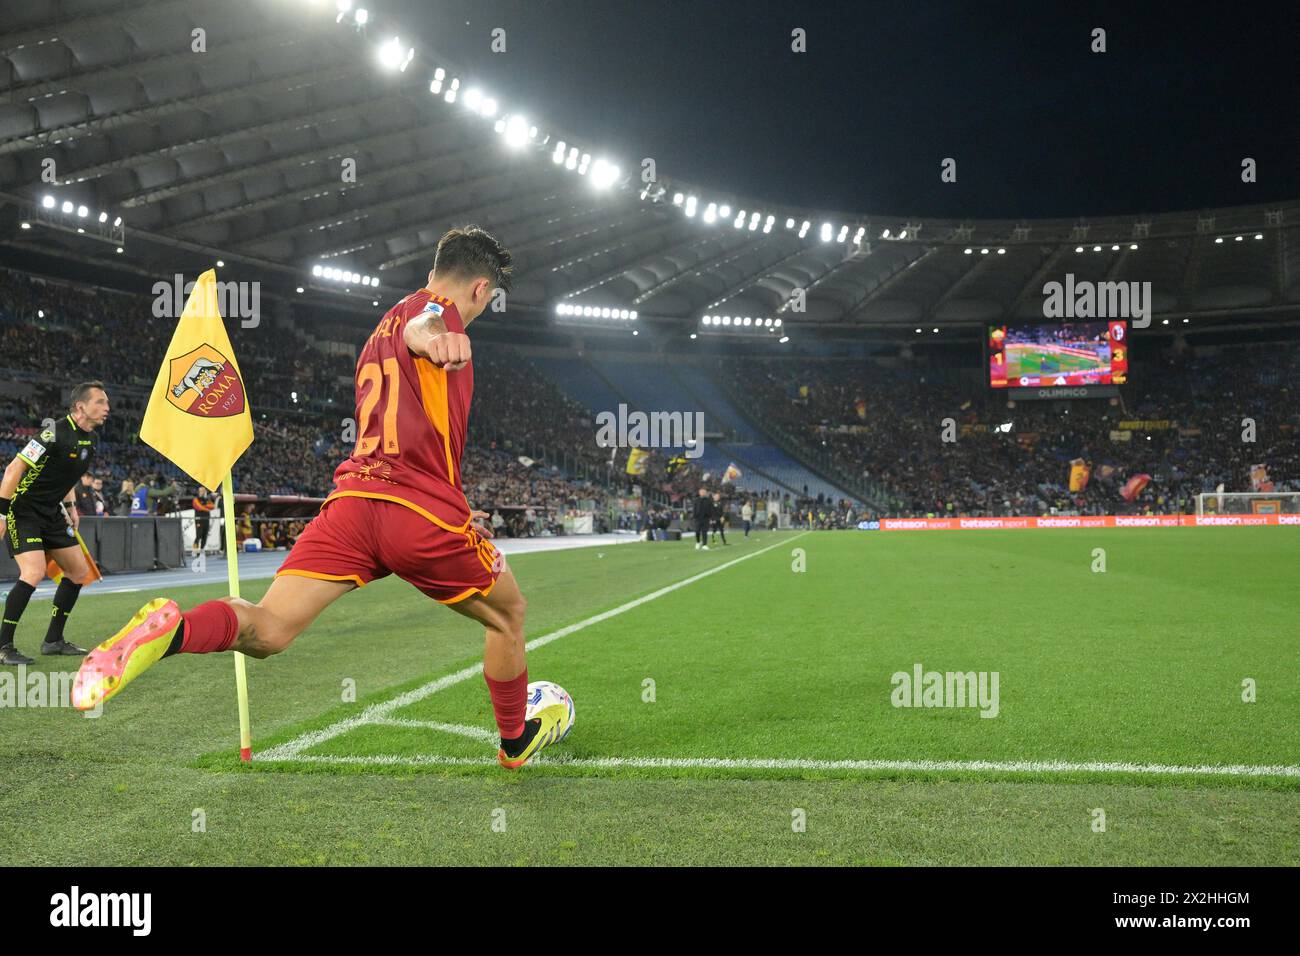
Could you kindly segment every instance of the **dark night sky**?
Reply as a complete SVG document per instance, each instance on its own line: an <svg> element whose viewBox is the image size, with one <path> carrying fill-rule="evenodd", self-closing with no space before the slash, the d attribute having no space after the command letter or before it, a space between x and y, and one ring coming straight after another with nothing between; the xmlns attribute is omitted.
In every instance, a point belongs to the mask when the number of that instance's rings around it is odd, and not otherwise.
<svg viewBox="0 0 1300 956"><path fill-rule="evenodd" d="M787 2L716 0L551 0L373 0L376 17L390 17L468 69L469 79L509 107L560 127L629 164L654 156L661 174L773 201L826 209L938 216L1026 217L1166 211L1300 198L1299 4L1217 5L1046 3L1042 4ZM939 160L950 155L958 160L958 183L939 182ZM1258 160L1259 183L1240 183L1240 160L1247 155ZM790 30L798 25L808 31L808 53L790 52ZM1089 53L1090 30L1107 29L1108 53ZM490 52L490 30L507 29L507 53Z"/></svg>

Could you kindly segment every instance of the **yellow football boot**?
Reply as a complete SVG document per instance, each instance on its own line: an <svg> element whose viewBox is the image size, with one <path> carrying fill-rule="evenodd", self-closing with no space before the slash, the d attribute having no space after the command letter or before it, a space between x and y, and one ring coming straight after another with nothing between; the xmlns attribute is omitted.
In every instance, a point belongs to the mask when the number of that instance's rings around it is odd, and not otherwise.
<svg viewBox="0 0 1300 956"><path fill-rule="evenodd" d="M90 710L119 693L124 687L164 656L182 622L181 612L175 601L159 597L144 605L119 632L96 647L84 658L74 682L71 696L73 706L79 710Z"/></svg>

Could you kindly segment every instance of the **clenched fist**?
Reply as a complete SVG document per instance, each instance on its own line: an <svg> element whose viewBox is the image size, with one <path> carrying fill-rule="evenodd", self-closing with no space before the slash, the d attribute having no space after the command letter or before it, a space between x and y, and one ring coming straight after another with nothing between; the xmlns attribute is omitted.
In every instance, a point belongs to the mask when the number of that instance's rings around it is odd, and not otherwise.
<svg viewBox="0 0 1300 956"><path fill-rule="evenodd" d="M471 359L471 347L469 338L465 333L443 332L430 337L428 348L428 357L438 367L453 371L463 368Z"/></svg>

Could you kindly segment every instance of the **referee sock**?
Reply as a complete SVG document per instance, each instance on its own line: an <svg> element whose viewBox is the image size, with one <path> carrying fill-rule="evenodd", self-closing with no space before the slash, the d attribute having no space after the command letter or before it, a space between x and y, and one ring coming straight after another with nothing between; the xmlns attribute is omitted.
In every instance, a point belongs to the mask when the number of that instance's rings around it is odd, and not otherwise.
<svg viewBox="0 0 1300 956"><path fill-rule="evenodd" d="M0 624L0 647L14 643L17 625L35 589L33 585L19 579L11 588L6 599L3 615L3 620Z"/></svg>
<svg viewBox="0 0 1300 956"><path fill-rule="evenodd" d="M64 629L67 618L70 614L78 598L82 585L73 582L65 575L60 582L54 596L52 614L45 638L45 643L58 643L64 641Z"/></svg>
<svg viewBox="0 0 1300 956"><path fill-rule="evenodd" d="M503 740L511 740L523 735L527 702L528 671L526 667L519 675L512 679L498 681L484 674L490 693L496 722Z"/></svg>

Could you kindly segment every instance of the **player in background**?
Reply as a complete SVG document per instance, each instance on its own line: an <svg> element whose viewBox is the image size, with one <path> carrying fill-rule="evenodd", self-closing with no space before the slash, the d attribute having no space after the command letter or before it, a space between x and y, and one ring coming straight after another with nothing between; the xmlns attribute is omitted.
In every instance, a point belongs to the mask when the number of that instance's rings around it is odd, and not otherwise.
<svg viewBox="0 0 1300 956"><path fill-rule="evenodd" d="M0 665L30 665L34 661L16 650L15 639L17 627L35 589L47 574L47 561L52 558L64 572L53 599L53 611L41 649L43 655L81 656L87 651L64 640L64 628L90 570L75 535L80 519L75 500L75 488L92 463L98 443L93 431L104 424L111 408L101 381L81 383L72 388L71 411L28 442L5 469L0 484L0 528L4 533L9 551L19 566L19 578L6 597L0 631Z"/></svg>
<svg viewBox="0 0 1300 956"><path fill-rule="evenodd" d="M195 513L195 539L194 554L198 556L204 552L210 528L210 519L215 506L214 497L206 487L199 486L196 494L192 497L191 506Z"/></svg>
<svg viewBox="0 0 1300 956"><path fill-rule="evenodd" d="M693 507L693 518L696 541L695 546L696 550L708 550L708 532L712 517L712 504L707 487L701 486Z"/></svg>
<svg viewBox="0 0 1300 956"><path fill-rule="evenodd" d="M725 506L721 500L721 492L715 491L712 495L710 515L710 527L713 534L720 536L722 545L726 546L724 521L725 511Z"/></svg>
<svg viewBox="0 0 1300 956"><path fill-rule="evenodd" d="M163 657L234 650L261 659L281 652L329 605L349 591L392 573L485 627L484 672L501 738L498 761L513 770L561 734L567 708L552 707L525 721L528 678L524 646L525 600L502 554L492 545L484 511L472 511L462 490L461 469L473 383L470 340L464 329L482 313L497 288L509 290L512 256L482 229L451 230L440 239L427 287L405 297L385 314L361 350L355 376L357 441L351 456L336 468L334 489L294 546L264 597L256 604L227 596L182 613L174 601L160 598L145 605L125 627L89 654L73 686L73 706L86 710L111 697Z"/></svg>

